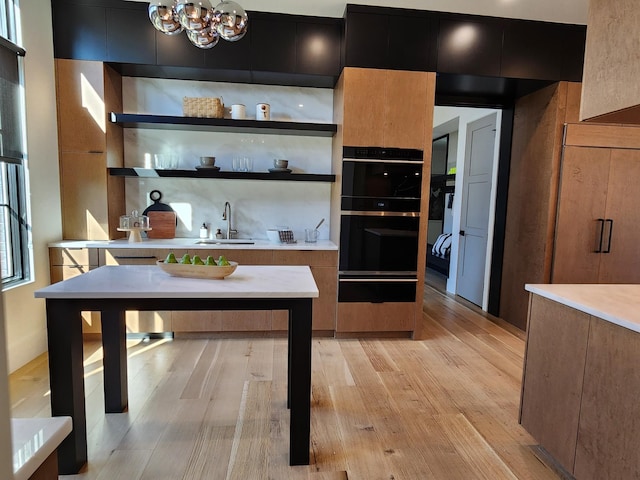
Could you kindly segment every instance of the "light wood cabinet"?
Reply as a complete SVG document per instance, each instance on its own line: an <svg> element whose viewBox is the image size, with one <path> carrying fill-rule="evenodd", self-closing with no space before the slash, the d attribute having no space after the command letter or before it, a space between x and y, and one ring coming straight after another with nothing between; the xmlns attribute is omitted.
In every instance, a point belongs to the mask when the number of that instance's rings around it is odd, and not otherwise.
<svg viewBox="0 0 640 480"><path fill-rule="evenodd" d="M333 334L335 330L337 291L337 273L338 251L261 250L257 249L230 250L226 249L151 248L135 248L103 248L99 249L81 248L50 248L51 283L77 275L102 265L155 265L156 261L163 259L172 251L179 259L183 254L218 257L223 254L230 260L246 265L309 265L321 295L313 301L313 329L316 334ZM288 315L286 311L179 311L139 312L131 311L126 313L127 330L131 333L159 333L172 331L176 333L233 332L255 332L286 331L288 327ZM99 312L87 313L84 333L99 334L101 330Z"/></svg>
<svg viewBox="0 0 640 480"><path fill-rule="evenodd" d="M637 373L637 366L640 362L640 334L626 328L536 295L532 295L524 366L520 416L520 423L563 468L577 479L584 480L635 478L640 470L640 457L637 446L640 442L640 384ZM617 310L623 315L628 306L618 305Z"/></svg>
<svg viewBox="0 0 640 480"><path fill-rule="evenodd" d="M107 167L123 167L123 140L122 127L107 121L108 111L122 111L122 90L120 74L101 62L55 59L61 193L62 199L63 238L67 239L102 240L123 237L123 233L117 231L118 217L125 213L124 179L107 175Z"/></svg>
<svg viewBox="0 0 640 480"><path fill-rule="evenodd" d="M529 296L524 289L525 283L549 283L551 279L553 244L562 149L564 123L578 121L581 85L577 83L560 82L518 99L515 106L504 243L503 264L501 284L499 316L508 322L524 330L526 326Z"/></svg>
<svg viewBox="0 0 640 480"><path fill-rule="evenodd" d="M409 334L415 330L415 314L416 310L414 302L387 302L383 303L357 302L349 302L347 303L338 303L336 334L344 333L357 334L372 332L386 332L393 334L405 332Z"/></svg>
<svg viewBox="0 0 640 480"><path fill-rule="evenodd" d="M313 331L319 334L321 332L333 334L335 330L337 297L337 279L338 251L273 251L273 262L277 265L309 265L319 291L319 297L313 300ZM282 331L288 329L288 314L284 311L273 311L272 329Z"/></svg>
<svg viewBox="0 0 640 480"><path fill-rule="evenodd" d="M534 295L531 300L530 311L530 318L535 318L528 327L520 413L520 423L548 452L566 468L574 464L584 369L589 329L590 316L586 314L544 298Z"/></svg>
<svg viewBox="0 0 640 480"><path fill-rule="evenodd" d="M51 284L71 278L87 272L99 266L99 258L97 249L83 248L53 248L49 248L50 280ZM100 314L97 312L82 312L83 324L83 333L87 334L100 333Z"/></svg>
<svg viewBox="0 0 640 480"><path fill-rule="evenodd" d="M427 130L432 125L426 125L428 100L429 74L424 72L368 69L348 67L343 70L341 90L342 94L341 102L343 106L343 145L354 146L371 146L424 149Z"/></svg>
<svg viewBox="0 0 640 480"><path fill-rule="evenodd" d="M618 148L612 136L608 147L569 144L565 146L559 195L552 278L552 283L640 283L640 243L638 239L638 226L640 222L640 191L637 187L640 176L640 148ZM627 135L640 135L640 127L628 127L604 126L604 131L623 138ZM582 137L577 137L569 129L580 130L580 126L568 126L567 142L582 143ZM594 138L585 138L587 144L594 144Z"/></svg>
<svg viewBox="0 0 640 480"><path fill-rule="evenodd" d="M584 376L584 381L575 459L574 477L581 480L622 479L637 478L640 467L640 454L637 447L640 443L640 383L638 379L637 369L640 362L640 334L599 319L592 317Z"/></svg>

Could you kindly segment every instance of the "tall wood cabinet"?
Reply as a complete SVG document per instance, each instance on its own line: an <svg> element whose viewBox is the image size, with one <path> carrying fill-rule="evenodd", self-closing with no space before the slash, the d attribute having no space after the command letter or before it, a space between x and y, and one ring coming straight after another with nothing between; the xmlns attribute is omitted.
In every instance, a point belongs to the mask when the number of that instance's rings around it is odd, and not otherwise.
<svg viewBox="0 0 640 480"><path fill-rule="evenodd" d="M515 106L506 219L502 278L501 283L499 317L524 330L526 326L528 296L523 286L527 283L550 283L551 274L555 221L562 149L563 127L566 122L578 122L581 87L580 83L560 82L518 99Z"/></svg>
<svg viewBox="0 0 640 480"><path fill-rule="evenodd" d="M640 180L640 127L626 126L569 124L567 128L563 157L553 261L552 283L640 283L640 190L637 185Z"/></svg>
<svg viewBox="0 0 640 480"><path fill-rule="evenodd" d="M64 239L101 240L123 237L122 233L117 231L118 217L125 213L124 179L108 175L107 167L123 167L123 136L121 127L106 120L108 111L122 111L122 88L120 75L102 62L55 59L56 77L59 153L63 233Z"/></svg>
<svg viewBox="0 0 640 480"><path fill-rule="evenodd" d="M429 192L433 114L435 99L435 73L410 71L345 67L334 89L334 122L339 126L333 141L333 172L342 172L342 160L343 146L390 147L423 150L422 192ZM351 336L364 333L394 332L394 334L420 336L422 310L424 286L423 282L417 281L415 302L391 302L381 303L359 302L343 302L338 304L335 329L338 335ZM420 208L417 261L417 279L423 278L426 264L428 208L429 196L423 193ZM340 225L340 184L338 180L332 191L331 225ZM332 234L332 240L339 244L339 232L337 228Z"/></svg>

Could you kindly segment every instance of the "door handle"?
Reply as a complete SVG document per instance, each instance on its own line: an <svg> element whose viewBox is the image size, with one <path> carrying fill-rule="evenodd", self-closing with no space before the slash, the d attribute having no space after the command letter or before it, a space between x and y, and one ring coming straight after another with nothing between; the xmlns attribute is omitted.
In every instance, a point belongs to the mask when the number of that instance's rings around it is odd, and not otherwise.
<svg viewBox="0 0 640 480"><path fill-rule="evenodd" d="M600 222L600 227L599 242L598 249L593 253L602 253L602 248L604 232L604 228L605 220L601 218L597 219L597 222Z"/></svg>
<svg viewBox="0 0 640 480"><path fill-rule="evenodd" d="M464 230L460 230L459 234L462 236L465 236L465 232Z"/></svg>
<svg viewBox="0 0 640 480"><path fill-rule="evenodd" d="M610 253L611 251L611 244L613 225L613 220L611 219L607 219L606 218L605 223L609 223L609 228L608 241L606 249L601 253Z"/></svg>

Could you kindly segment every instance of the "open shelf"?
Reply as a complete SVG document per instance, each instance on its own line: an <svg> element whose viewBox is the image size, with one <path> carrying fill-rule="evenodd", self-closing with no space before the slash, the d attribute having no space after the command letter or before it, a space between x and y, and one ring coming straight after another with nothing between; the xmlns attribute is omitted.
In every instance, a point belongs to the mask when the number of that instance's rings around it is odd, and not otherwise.
<svg viewBox="0 0 640 480"><path fill-rule="evenodd" d="M110 176L131 177L156 178L202 178L221 179L283 181L331 182L335 182L335 175L331 174L284 173L254 172L244 172L222 171L206 170L202 169L198 170L158 169L134 168L109 168L108 171Z"/></svg>
<svg viewBox="0 0 640 480"><path fill-rule="evenodd" d="M166 130L182 130L218 132L249 133L306 136L331 137L337 132L337 125L333 124L274 121L239 120L220 118L202 118L178 116L130 114L110 112L110 122L119 124L125 128L159 129Z"/></svg>

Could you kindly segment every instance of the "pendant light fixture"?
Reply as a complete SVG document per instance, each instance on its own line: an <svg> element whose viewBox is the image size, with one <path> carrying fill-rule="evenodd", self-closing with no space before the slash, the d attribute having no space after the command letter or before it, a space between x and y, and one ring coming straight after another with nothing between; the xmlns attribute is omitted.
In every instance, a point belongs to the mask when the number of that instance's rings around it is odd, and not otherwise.
<svg viewBox="0 0 640 480"><path fill-rule="evenodd" d="M201 0L197 1L189 0L153 0L149 3L148 10L150 21L157 30L167 35L175 35L185 31L190 42L198 48L206 49L214 47L218 42L220 38L227 41L234 42L243 38L247 31L248 25L248 17L246 12L238 3L231 1L223 1L213 8L209 0Z"/></svg>

